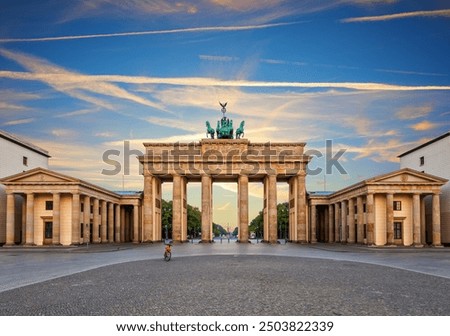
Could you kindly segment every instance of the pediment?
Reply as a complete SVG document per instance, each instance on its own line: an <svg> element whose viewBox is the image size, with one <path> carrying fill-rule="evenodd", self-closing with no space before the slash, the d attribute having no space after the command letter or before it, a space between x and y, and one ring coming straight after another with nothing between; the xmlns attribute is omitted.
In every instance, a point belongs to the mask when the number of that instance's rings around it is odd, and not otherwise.
<svg viewBox="0 0 450 336"><path fill-rule="evenodd" d="M6 184L9 183L60 183L79 182L79 180L56 172L41 168L38 168L27 171L2 179L1 181Z"/></svg>
<svg viewBox="0 0 450 336"><path fill-rule="evenodd" d="M398 183L407 184L443 184L447 182L447 180L439 177L424 173L408 168L403 169L399 170L367 180L368 183L373 184L400 184Z"/></svg>

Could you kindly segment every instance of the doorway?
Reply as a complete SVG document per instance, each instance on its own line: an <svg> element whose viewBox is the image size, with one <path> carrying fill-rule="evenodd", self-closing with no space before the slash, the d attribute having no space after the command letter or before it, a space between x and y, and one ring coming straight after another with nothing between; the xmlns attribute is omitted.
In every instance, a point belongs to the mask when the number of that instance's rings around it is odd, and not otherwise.
<svg viewBox="0 0 450 336"><path fill-rule="evenodd" d="M53 242L53 222L51 221L44 221L44 239L43 244L46 245L51 245Z"/></svg>

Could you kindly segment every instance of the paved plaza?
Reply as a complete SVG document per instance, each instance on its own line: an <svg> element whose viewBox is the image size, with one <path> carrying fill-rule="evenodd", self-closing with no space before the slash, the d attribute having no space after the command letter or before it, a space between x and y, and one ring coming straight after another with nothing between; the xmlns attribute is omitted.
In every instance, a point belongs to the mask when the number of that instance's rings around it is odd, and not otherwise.
<svg viewBox="0 0 450 336"><path fill-rule="evenodd" d="M212 244L178 244L173 247L173 258L169 263L162 260L164 244L132 245L98 245L58 248L0 248L0 315L235 315L450 315L450 248L375 248L334 244L299 245L295 244L238 244L225 241Z"/></svg>

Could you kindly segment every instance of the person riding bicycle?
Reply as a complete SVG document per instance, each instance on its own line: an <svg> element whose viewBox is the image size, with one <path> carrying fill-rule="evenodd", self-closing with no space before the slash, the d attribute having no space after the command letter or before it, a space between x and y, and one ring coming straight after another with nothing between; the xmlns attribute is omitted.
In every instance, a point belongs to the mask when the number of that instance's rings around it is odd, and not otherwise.
<svg viewBox="0 0 450 336"><path fill-rule="evenodd" d="M165 247L165 255L169 253L171 253L171 248L172 244L168 243L167 243Z"/></svg>

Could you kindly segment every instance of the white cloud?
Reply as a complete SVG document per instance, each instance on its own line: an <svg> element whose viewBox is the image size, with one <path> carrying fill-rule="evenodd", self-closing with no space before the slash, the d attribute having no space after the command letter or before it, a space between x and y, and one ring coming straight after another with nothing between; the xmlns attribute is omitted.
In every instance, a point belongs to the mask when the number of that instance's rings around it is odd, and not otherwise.
<svg viewBox="0 0 450 336"><path fill-rule="evenodd" d="M14 111L24 110L27 108L25 107L20 105L9 103L4 101L0 101L0 110L16 110Z"/></svg>
<svg viewBox="0 0 450 336"><path fill-rule="evenodd" d="M189 123L186 123L186 121L179 119L180 120L174 119L163 118L153 117L146 117L148 118L144 118L144 120L150 123L161 126L166 127L179 129L183 130L198 131L199 127Z"/></svg>
<svg viewBox="0 0 450 336"><path fill-rule="evenodd" d="M107 81L103 81L95 76L84 75L69 71L39 58L16 52L12 52L5 49L0 49L1 55L16 62L31 72L23 73L4 71L0 71L0 77L15 79L30 80L35 80L43 82L58 91L68 95L91 103L102 108L115 109L114 105L100 99L93 95L103 95L131 101L135 103L155 108L164 111L164 107L159 104L131 93L124 89Z"/></svg>
<svg viewBox="0 0 450 336"><path fill-rule="evenodd" d="M216 32L239 31L246 30L265 29L275 27L297 24L297 22L289 22L285 23L261 24L256 25L222 26L197 27L191 28L186 28L162 30L138 31L132 32L97 34L77 35L72 35L51 37L33 38L4 38L0 39L0 43L27 42L46 42L51 41L74 40L83 39L106 38L129 36L156 35L167 34L193 33L204 32Z"/></svg>
<svg viewBox="0 0 450 336"><path fill-rule="evenodd" d="M409 127L417 131L425 131L430 130L439 126L439 124L434 123L427 121L424 121L414 124Z"/></svg>
<svg viewBox="0 0 450 336"><path fill-rule="evenodd" d="M58 117L70 117L82 115L91 114L99 112L101 110L98 108L88 108L90 109L85 109L77 110L69 112L61 113L56 116ZM94 105L98 105L97 103Z"/></svg>
<svg viewBox="0 0 450 336"><path fill-rule="evenodd" d="M401 19L415 17L450 17L450 9L445 9L443 10L421 11L408 12L384 15L359 17L349 18L341 20L341 22L345 23L360 22L365 22L384 21L397 19Z"/></svg>
<svg viewBox="0 0 450 336"><path fill-rule="evenodd" d="M415 119L429 115L433 110L433 106L430 104L426 104L428 105L418 106L407 106L400 109L395 113L395 115L398 119L405 120Z"/></svg>
<svg viewBox="0 0 450 336"><path fill-rule="evenodd" d="M215 210L221 211L225 211L226 210L230 207L231 203L229 202L221 206L216 208Z"/></svg>
<svg viewBox="0 0 450 336"><path fill-rule="evenodd" d="M50 134L56 137L69 138L77 136L77 132L75 130L69 129L52 129L50 132Z"/></svg>
<svg viewBox="0 0 450 336"><path fill-rule="evenodd" d="M199 55L199 58L202 60L220 62L227 62L236 61L240 59L237 57L228 56L210 55Z"/></svg>
<svg viewBox="0 0 450 336"><path fill-rule="evenodd" d="M26 124L34 122L37 119L33 118L25 118L23 119L18 119L9 121L2 124L4 126L11 126L15 125Z"/></svg>

